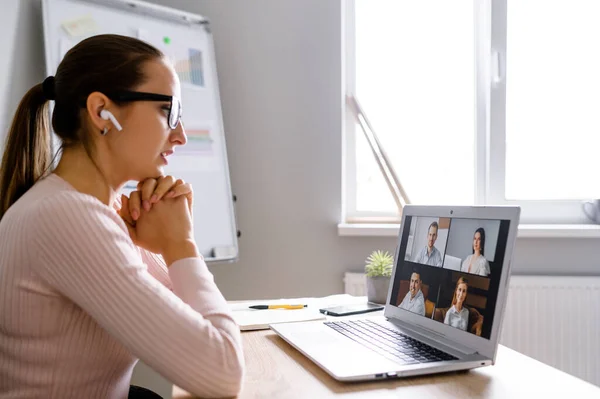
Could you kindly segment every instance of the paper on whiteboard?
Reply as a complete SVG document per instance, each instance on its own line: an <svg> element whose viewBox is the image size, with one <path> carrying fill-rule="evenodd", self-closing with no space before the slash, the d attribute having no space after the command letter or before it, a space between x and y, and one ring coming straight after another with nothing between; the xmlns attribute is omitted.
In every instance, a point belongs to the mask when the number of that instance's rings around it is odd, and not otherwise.
<svg viewBox="0 0 600 399"><path fill-rule="evenodd" d="M95 21L90 15L86 15L75 19L64 21L60 24L63 28L70 36L74 37L78 37L82 36L91 35L98 31L98 26Z"/></svg>
<svg viewBox="0 0 600 399"><path fill-rule="evenodd" d="M175 148L175 153L169 159L169 169L180 172L184 171L203 172L220 170L219 159L217 152L217 141L216 139L217 133L214 122L204 122L206 123L189 124L185 124L184 127L187 138L187 143L183 146Z"/></svg>
<svg viewBox="0 0 600 399"><path fill-rule="evenodd" d="M177 74L182 85L192 89L201 89L205 88L205 55L201 49L189 47L188 43L184 44L180 41L168 35L152 32L143 28L137 28L137 38L146 42L154 46L165 54L166 58L171 62Z"/></svg>
<svg viewBox="0 0 600 399"><path fill-rule="evenodd" d="M205 82L205 74L204 61L205 55L202 50L195 48L191 48L174 42L167 46L163 46L163 51L172 64L178 76L182 86L191 89L204 89L206 85Z"/></svg>
<svg viewBox="0 0 600 399"><path fill-rule="evenodd" d="M181 84L194 88L203 88L205 85L203 59L203 54L201 50L188 48L187 51L181 52L174 57L173 61L174 67L179 77Z"/></svg>
<svg viewBox="0 0 600 399"><path fill-rule="evenodd" d="M177 153L184 154L190 154L200 156L207 158L214 158L216 150L216 139L215 141L216 131L212 122L207 122L200 124L189 124L184 125L185 132L187 137L187 143L182 147L177 148Z"/></svg>

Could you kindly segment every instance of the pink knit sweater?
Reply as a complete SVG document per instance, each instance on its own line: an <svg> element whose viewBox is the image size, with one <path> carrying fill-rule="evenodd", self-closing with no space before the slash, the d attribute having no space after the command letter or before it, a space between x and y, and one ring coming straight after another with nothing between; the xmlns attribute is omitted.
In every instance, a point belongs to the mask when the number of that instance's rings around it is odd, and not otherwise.
<svg viewBox="0 0 600 399"><path fill-rule="evenodd" d="M38 183L11 207L0 222L0 398L127 398L132 368L139 358L178 386L199 396L233 396L239 392L244 369L240 332L232 318L226 302L201 257L178 260L167 269L162 258L140 249L132 243L125 224L114 210L93 197L78 192L62 178L52 174Z"/></svg>

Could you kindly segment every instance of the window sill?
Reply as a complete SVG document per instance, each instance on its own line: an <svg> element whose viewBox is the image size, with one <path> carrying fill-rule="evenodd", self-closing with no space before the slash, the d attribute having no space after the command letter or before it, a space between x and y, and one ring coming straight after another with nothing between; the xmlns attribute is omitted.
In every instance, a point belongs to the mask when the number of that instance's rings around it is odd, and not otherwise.
<svg viewBox="0 0 600 399"><path fill-rule="evenodd" d="M518 231L518 238L600 238L600 225L582 225L560 224L553 225L549 224L545 225L541 224L520 224ZM354 224L346 223L340 223L338 226L338 236L360 236L397 237L399 232L399 224L378 224L358 223Z"/></svg>

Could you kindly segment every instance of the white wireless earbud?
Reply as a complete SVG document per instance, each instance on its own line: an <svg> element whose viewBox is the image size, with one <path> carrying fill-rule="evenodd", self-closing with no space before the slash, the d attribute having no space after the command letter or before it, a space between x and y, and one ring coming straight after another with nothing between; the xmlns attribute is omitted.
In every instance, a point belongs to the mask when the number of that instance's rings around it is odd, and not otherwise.
<svg viewBox="0 0 600 399"><path fill-rule="evenodd" d="M103 109L100 113L100 117L105 120L110 120L119 132L123 129L119 123L111 112L107 110Z"/></svg>

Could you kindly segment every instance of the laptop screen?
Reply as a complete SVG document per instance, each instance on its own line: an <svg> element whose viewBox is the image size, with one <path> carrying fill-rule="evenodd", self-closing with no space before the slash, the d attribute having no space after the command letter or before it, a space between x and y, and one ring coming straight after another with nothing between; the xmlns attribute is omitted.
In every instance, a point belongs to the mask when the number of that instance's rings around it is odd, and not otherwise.
<svg viewBox="0 0 600 399"><path fill-rule="evenodd" d="M391 295L391 304L407 311L412 312L478 336L490 339L510 224L510 220L492 220L412 216L406 215L400 240L399 258Z"/></svg>

